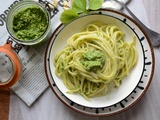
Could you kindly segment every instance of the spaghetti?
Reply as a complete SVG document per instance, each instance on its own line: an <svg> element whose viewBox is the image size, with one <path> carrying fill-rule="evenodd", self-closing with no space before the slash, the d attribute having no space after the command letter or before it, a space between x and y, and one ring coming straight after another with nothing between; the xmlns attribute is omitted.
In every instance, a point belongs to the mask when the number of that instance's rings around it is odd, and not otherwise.
<svg viewBox="0 0 160 120"><path fill-rule="evenodd" d="M133 68L136 64L138 56L135 46L136 41L136 37L133 37L133 40L129 43L124 41L124 37L125 35L117 26L113 25L108 25L101 22L95 22L85 26L81 32L77 33L70 37L67 41L68 45L61 51L55 56L54 61L55 71L56 75L62 78L65 86L69 89L68 93L79 93L88 100L90 97L101 96L105 95L108 91L109 84L114 83L116 87L119 87L123 78L128 75ZM88 70L84 65L85 60L89 61L88 63L95 63L87 66L92 66ZM88 53L91 55L88 59L84 58L84 55ZM100 57L96 57L95 52L96 54L98 50L99 53L97 55L102 54L101 59ZM94 53L94 58L92 54L92 53ZM96 63L97 60L100 63Z"/></svg>

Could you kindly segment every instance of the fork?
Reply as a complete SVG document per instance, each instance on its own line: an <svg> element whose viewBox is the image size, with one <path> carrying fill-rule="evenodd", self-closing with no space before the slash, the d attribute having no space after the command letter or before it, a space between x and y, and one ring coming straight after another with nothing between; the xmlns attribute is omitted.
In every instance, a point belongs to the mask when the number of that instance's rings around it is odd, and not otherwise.
<svg viewBox="0 0 160 120"><path fill-rule="evenodd" d="M117 0L111 0L109 1L114 1L121 5L123 8L127 10L127 11L138 24L145 30L147 34L151 41L150 41L153 47L156 47L160 45L160 34L150 29L141 22L131 11L124 3L124 2ZM104 0L104 2L107 2L109 0Z"/></svg>

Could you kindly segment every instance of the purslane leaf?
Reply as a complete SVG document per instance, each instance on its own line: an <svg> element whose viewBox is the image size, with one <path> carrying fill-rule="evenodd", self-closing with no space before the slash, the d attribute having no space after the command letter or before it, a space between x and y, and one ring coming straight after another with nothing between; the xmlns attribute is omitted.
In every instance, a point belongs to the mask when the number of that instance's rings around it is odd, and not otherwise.
<svg viewBox="0 0 160 120"><path fill-rule="evenodd" d="M76 11L78 13L82 13L84 11L80 8L78 8L80 7L75 4L72 4L72 10Z"/></svg>
<svg viewBox="0 0 160 120"><path fill-rule="evenodd" d="M79 14L82 10L84 13L87 13L86 6L86 0L74 0L72 7L72 9L76 9L77 11L81 11L79 12L78 12Z"/></svg>
<svg viewBox="0 0 160 120"><path fill-rule="evenodd" d="M90 0L90 2L89 9L93 10L97 10L97 9L101 8L104 1L105 0Z"/></svg>
<svg viewBox="0 0 160 120"><path fill-rule="evenodd" d="M74 0L73 4L72 5L72 9L65 10L61 13L60 20L63 24L66 24L75 19L79 17L79 13L84 13L88 14L89 10L99 10L97 9L101 8L102 4L103 4L104 0L91 0L89 1L90 5L89 3L89 7L90 8L86 9L86 4L87 4L86 0Z"/></svg>
<svg viewBox="0 0 160 120"><path fill-rule="evenodd" d="M60 17L60 19L63 24L66 24L73 20L77 18L78 16L77 12L73 11L75 10L69 9L64 11L63 11Z"/></svg>

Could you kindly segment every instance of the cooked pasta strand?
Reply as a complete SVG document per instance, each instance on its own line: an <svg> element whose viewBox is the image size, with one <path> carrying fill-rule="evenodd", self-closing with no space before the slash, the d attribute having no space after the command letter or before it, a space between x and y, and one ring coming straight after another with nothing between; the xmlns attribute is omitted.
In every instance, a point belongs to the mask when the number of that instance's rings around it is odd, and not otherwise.
<svg viewBox="0 0 160 120"><path fill-rule="evenodd" d="M110 83L114 83L116 87L119 87L123 78L128 75L133 68L136 64L137 62L138 56L135 45L136 41L136 37L133 37L133 41L132 39L130 43L124 41L124 37L125 35L117 26L113 25L107 25L101 22L95 22L85 26L85 28L80 32L75 34L68 39L67 42L68 45L60 52L54 57L55 72L57 76L62 77L65 86L69 89L68 93L74 93L72 94L78 93L88 100L89 100L90 97L94 97L104 95L108 92L108 86ZM95 50L102 51L105 57L105 61L101 69L99 69L96 71L92 71L86 70L81 62L83 54L90 51L94 51Z"/></svg>

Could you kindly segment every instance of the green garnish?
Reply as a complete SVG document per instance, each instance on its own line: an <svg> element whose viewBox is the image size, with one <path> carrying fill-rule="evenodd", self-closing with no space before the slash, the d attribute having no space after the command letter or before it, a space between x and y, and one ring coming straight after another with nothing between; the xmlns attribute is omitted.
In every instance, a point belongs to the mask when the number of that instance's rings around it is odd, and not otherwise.
<svg viewBox="0 0 160 120"><path fill-rule="evenodd" d="M90 2L89 9L93 10L97 10L97 9L101 8L104 1L105 0L90 0Z"/></svg>
<svg viewBox="0 0 160 120"><path fill-rule="evenodd" d="M64 10L61 15L60 17L60 21L64 24L66 24L75 19L79 17L79 13L84 13L88 14L89 10L97 10L102 7L102 5L104 1L105 0L91 0L89 1L89 5L88 9L86 8L87 4L86 0L74 0L73 5L72 3L72 8L67 10Z"/></svg>
<svg viewBox="0 0 160 120"><path fill-rule="evenodd" d="M72 7L72 8L75 12L80 13L82 12L87 13L86 6L87 5L86 0L74 0Z"/></svg>
<svg viewBox="0 0 160 120"><path fill-rule="evenodd" d="M71 21L78 17L78 15L74 10L70 9L68 10L64 10L66 11L62 12L60 19L63 24L66 24Z"/></svg>

